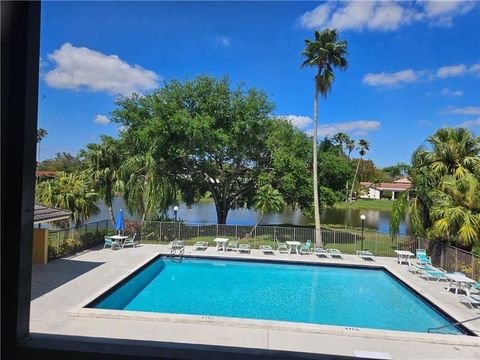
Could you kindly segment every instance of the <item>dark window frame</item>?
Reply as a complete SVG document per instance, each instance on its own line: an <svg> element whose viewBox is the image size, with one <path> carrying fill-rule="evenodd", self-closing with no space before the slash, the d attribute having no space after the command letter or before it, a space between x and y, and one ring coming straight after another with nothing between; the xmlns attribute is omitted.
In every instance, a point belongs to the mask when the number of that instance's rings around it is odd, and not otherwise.
<svg viewBox="0 0 480 360"><path fill-rule="evenodd" d="M256 349L174 343L106 339L45 334L33 334L29 332L31 287L31 271L35 169L39 66L40 20L41 2L10 2L2 1L1 6L1 102L1 172L0 225L2 294L1 299L1 342L2 359L37 359L47 357L51 359L106 359L145 359L154 357L168 359L291 359L295 358L342 359L338 356Z"/></svg>

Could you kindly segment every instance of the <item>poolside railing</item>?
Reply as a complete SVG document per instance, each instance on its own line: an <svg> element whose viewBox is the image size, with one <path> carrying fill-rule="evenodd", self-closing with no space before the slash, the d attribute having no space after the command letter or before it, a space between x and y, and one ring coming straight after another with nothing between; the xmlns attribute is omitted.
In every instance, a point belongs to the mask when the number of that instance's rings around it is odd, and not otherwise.
<svg viewBox="0 0 480 360"><path fill-rule="evenodd" d="M245 242L256 248L264 243L275 248L277 242L293 241L304 242L308 240L314 240L314 229L303 227L269 226L257 226L214 224L196 224L177 222L166 222L146 221L141 228L140 239L146 243L167 243L173 240L182 240L189 244L193 244L198 241L206 241L213 247L215 237L225 237L231 239L239 238L241 242ZM336 229L325 226L321 231L323 246L331 248L336 248L345 253L355 254L357 250L368 250L379 256L395 256L394 250L400 249L414 251L416 247L416 238L401 235L392 237L388 234L384 234L369 230L364 230L363 237L360 229Z"/></svg>
<svg viewBox="0 0 480 360"><path fill-rule="evenodd" d="M327 248L335 248L346 254L354 254L359 250L368 250L377 256L396 257L395 250L407 250L415 253L416 248L424 248L432 259L433 265L451 272L460 271L475 279L480 279L480 257L476 255L438 241L407 235L398 235L394 236L369 229L364 229L362 238L362 229L354 228L340 228L323 225L321 231L323 246ZM214 238L219 237L225 237L231 239L240 238L240 242L247 243L253 248L257 248L261 245L266 244L276 248L277 242L296 241L303 243L309 240L314 241L314 229L305 227L273 226L256 226L221 224L197 224L178 222L145 221L142 226L139 222L130 222L131 228L127 227L126 232L137 232L137 238L141 243L160 244L167 244L174 240L183 240L188 245L192 245L198 241L206 241L211 246L215 246ZM116 232L111 220L104 220L67 229L49 230L49 239L48 256L50 260L65 256L103 244L105 235L110 235Z"/></svg>

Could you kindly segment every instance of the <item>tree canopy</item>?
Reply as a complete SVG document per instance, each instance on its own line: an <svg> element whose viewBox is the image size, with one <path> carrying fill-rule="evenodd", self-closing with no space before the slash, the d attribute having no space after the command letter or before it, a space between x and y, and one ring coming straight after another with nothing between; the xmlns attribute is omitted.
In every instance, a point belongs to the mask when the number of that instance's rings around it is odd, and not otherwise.
<svg viewBox="0 0 480 360"><path fill-rule="evenodd" d="M280 151L269 146L269 137L278 122L273 116L274 105L263 91L252 88L246 89L242 86L232 87L228 78L216 79L209 76L200 76L192 80L182 82L175 80L165 83L164 87L148 95L124 97L117 102L118 107L113 113L113 120L125 128L121 136L131 155L135 155L148 152L158 161L162 162L165 175L175 180L181 191L183 199L187 204L192 204L208 191L215 202L218 223L225 223L229 209L237 207L252 207L255 193L269 173L274 172L283 173L277 185L280 192L290 187L288 171L295 166L275 161L275 157L281 157ZM286 199L291 206L297 199L286 195ZM294 130L291 126L289 130L293 134Z"/></svg>

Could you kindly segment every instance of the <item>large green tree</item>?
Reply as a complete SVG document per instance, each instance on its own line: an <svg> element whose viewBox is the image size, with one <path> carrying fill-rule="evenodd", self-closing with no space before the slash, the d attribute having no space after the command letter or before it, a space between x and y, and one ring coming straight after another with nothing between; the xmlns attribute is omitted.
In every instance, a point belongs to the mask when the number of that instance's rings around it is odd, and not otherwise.
<svg viewBox="0 0 480 360"><path fill-rule="evenodd" d="M86 146L86 149L81 150L79 155L87 172L91 175L95 187L104 200L107 207L108 207L111 221L115 223L112 203L115 194L114 189L119 181L118 170L124 158L122 147L119 141L107 136L101 136L101 143L91 143Z"/></svg>
<svg viewBox="0 0 480 360"><path fill-rule="evenodd" d="M259 182L265 172L273 171L271 153L267 145L267 141L272 125L276 120L272 118L273 105L268 99L265 93L254 88L246 89L240 85L233 89L227 77L219 80L209 76L201 76L189 81L173 81L165 83L164 87L146 96L133 95L119 99L117 103L118 107L113 113L113 120L125 127L122 136L125 145L132 155L150 152L156 161L162 161L167 175L175 178L183 199L188 205L209 191L215 203L218 223L225 223L230 209L236 207L253 206L253 201Z"/></svg>
<svg viewBox="0 0 480 360"><path fill-rule="evenodd" d="M308 214L313 213L312 208L312 164L311 141L306 134L295 127L289 122L284 119L278 119L271 123L266 145L271 162L271 167L262 173L259 183L266 184L271 184L273 188L278 190L287 204L293 208L300 208L303 212Z"/></svg>
<svg viewBox="0 0 480 360"><path fill-rule="evenodd" d="M334 67L343 70L347 68L347 62L346 58L347 52L347 42L344 40L338 40L338 31L334 29L326 29L322 31L314 31L314 40L305 39L305 48L302 54L305 58L302 67L312 67L316 69L314 92L314 114L313 153L313 182L314 204L315 230L315 242L322 245L320 225L320 216L318 186L317 163L317 147L318 125L318 98L320 93L325 98L331 89L335 77L334 72Z"/></svg>

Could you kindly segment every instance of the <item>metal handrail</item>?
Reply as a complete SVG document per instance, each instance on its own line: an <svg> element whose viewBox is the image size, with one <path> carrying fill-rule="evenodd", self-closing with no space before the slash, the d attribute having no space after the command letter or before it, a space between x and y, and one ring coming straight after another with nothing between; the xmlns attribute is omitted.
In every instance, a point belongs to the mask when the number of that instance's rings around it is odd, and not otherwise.
<svg viewBox="0 0 480 360"><path fill-rule="evenodd" d="M437 330L448 327L453 326L459 325L464 323L480 319L480 316L473 318L467 320L455 322L455 323L448 324L440 327L432 328L428 328L427 332L429 333L433 332L430 330Z"/></svg>

